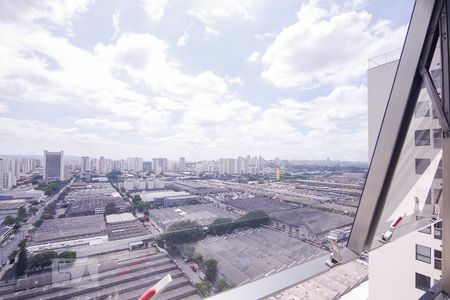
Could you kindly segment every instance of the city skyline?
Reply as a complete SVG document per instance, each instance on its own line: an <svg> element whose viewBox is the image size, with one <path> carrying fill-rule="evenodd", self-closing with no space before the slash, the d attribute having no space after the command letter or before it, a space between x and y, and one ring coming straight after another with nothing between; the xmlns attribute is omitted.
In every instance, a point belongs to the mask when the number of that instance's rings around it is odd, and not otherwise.
<svg viewBox="0 0 450 300"><path fill-rule="evenodd" d="M367 161L367 117L365 76L368 58L401 47L412 4L406 1L389 4L390 12L383 9L387 1L379 1L375 4L364 1L282 1L186 1L177 4L173 1L140 1L124 5L114 1L84 1L34 2L25 4L3 1L0 5L0 32L9 39L0 42L2 69L0 73L0 120L2 152L12 154L21 152L38 153L44 148L61 149L72 154L117 157L125 151L132 156L185 156L194 159L237 156L241 153L259 153L263 156L272 157L319 159L327 157L343 160ZM334 48L333 55L324 55L330 48ZM326 30L311 30L322 26Z"/></svg>

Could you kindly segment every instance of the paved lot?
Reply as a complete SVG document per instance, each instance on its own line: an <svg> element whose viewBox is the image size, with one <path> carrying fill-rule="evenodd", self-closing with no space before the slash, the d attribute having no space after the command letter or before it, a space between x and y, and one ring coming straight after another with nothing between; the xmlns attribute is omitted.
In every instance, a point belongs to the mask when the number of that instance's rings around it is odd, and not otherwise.
<svg viewBox="0 0 450 300"><path fill-rule="evenodd" d="M184 247L195 246L195 251L202 254L205 260L211 258L218 260L218 268L221 275L227 282L233 285L238 285L264 277L301 263L325 253L322 249L311 245L268 228L259 228L235 233L218 237L210 236L198 242L183 245L181 248L182 252Z"/></svg>

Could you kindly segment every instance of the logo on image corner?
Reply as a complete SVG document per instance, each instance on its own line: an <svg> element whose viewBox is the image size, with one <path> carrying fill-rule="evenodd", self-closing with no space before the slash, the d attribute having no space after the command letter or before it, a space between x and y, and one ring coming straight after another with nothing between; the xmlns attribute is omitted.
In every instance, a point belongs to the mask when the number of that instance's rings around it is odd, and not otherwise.
<svg viewBox="0 0 450 300"><path fill-rule="evenodd" d="M52 287L61 287L72 288L82 285L84 290L89 287L98 287L98 265L96 259L80 258L75 259L69 258L58 258L52 260Z"/></svg>

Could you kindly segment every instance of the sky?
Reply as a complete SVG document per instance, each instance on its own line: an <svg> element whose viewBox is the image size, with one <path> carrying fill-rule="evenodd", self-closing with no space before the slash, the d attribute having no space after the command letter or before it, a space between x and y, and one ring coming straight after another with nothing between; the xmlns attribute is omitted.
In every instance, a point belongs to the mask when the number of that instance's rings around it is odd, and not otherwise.
<svg viewBox="0 0 450 300"><path fill-rule="evenodd" d="M41 154L44 149L51 151L63 150L70 155L103 156L114 159L137 156L147 159L158 157L176 158L184 155L188 161L204 160L251 155L261 155L266 158L301 159L326 159L367 161L367 75L368 59L402 47L414 1L364 0L325 1L255 0L54 0L0 0L0 154L23 155Z"/></svg>

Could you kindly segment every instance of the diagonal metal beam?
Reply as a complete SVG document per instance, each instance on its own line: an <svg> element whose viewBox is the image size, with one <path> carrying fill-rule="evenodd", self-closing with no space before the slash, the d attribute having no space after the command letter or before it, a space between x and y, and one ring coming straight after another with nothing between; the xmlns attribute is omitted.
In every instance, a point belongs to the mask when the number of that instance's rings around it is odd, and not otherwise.
<svg viewBox="0 0 450 300"><path fill-rule="evenodd" d="M449 132L450 128L448 120L443 110L442 105L442 101L437 90L429 72L425 67L421 66L420 73L424 82L427 91L431 99L434 111L436 113L443 132Z"/></svg>
<svg viewBox="0 0 450 300"><path fill-rule="evenodd" d="M429 68L438 37L438 26L443 3L443 0L416 0L402 52L378 137L355 220L347 247L352 251L358 254L370 250L386 201L391 182L398 162L421 87L422 79L419 73L420 63L422 62L425 68Z"/></svg>

